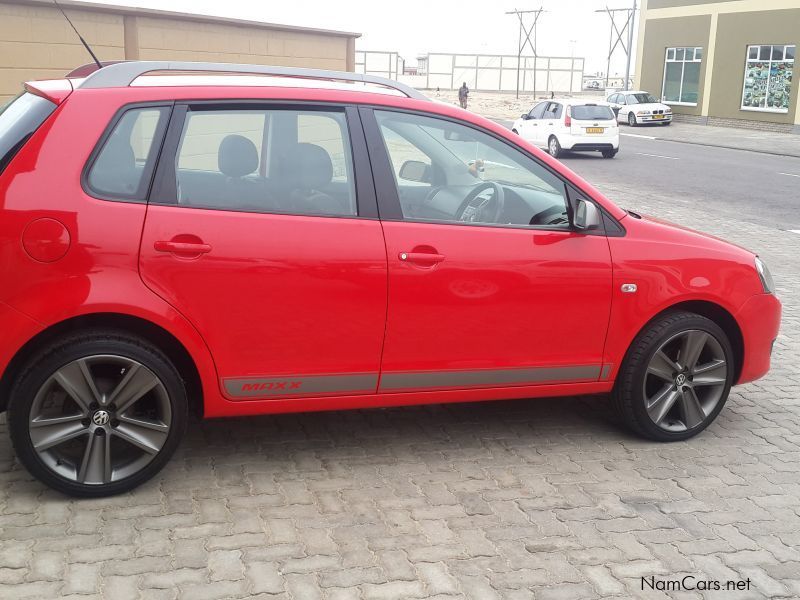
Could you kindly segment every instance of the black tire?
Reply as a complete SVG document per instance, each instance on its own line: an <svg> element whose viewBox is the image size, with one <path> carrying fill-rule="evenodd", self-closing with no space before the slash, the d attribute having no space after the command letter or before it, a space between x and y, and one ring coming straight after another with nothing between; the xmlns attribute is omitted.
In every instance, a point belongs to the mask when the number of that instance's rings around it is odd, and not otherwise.
<svg viewBox="0 0 800 600"><path fill-rule="evenodd" d="M633 127L637 126L637 122L636 117L633 112L629 112L628 115L627 119L628 123L629 126Z"/></svg>
<svg viewBox="0 0 800 600"><path fill-rule="evenodd" d="M515 129L510 130L512 131L512 133L519 135L519 132Z"/></svg>
<svg viewBox="0 0 800 600"><path fill-rule="evenodd" d="M562 154L562 149L558 140L553 134L548 140L548 152L551 156L555 158L559 158Z"/></svg>
<svg viewBox="0 0 800 600"><path fill-rule="evenodd" d="M715 419L726 403L732 383L734 362L732 347L725 332L715 323L708 318L689 312L668 312L657 318L647 325L631 344L618 374L612 394L612 402L624 423L634 432L641 436L652 440L665 442L685 440L694 436L702 431ZM663 343L681 333L699 330L715 338L724 354L727 366L724 384L720 384L721 396L714 407L699 424L683 431L669 431L657 425L648 414L646 405L645 384L646 373L653 357Z"/></svg>
<svg viewBox="0 0 800 600"><path fill-rule="evenodd" d="M617 154L618 153L618 149L614 149L612 150L603 150L602 153L603 158L610 159L614 158Z"/></svg>
<svg viewBox="0 0 800 600"><path fill-rule="evenodd" d="M33 476L55 490L75 497L99 497L115 495L131 490L151 478L162 469L177 448L185 432L187 422L188 402L184 383L177 370L167 356L147 341L125 332L110 330L92 330L57 340L34 356L21 371L11 390L8 411L8 420L11 439L18 458ZM117 359L139 365L137 373L146 373L147 378L155 375L156 387L129 403L146 405L143 409L153 411L149 394L158 394L158 405L169 411L166 428L159 435L159 449L148 453L141 450L143 466L134 472L129 464L120 470L131 469L131 474L115 480L110 476L108 482L92 483L80 482L77 459L69 466L75 470L76 477L72 479L53 470L65 464L60 458L51 467L35 448L31 436L31 421L35 401L41 390L51 385L55 374L83 359L99 361ZM107 427L121 428L108 434L98 433L99 425L93 418L85 418L79 423L89 432L76 435L70 443L82 443L86 436L84 462L90 454L93 432L102 440L108 435L107 449L114 443L125 446L126 442L113 442L127 424L106 415ZM119 378L129 377L133 381L131 369L123 369L117 374L114 365L100 365L101 368ZM69 400L62 400L61 412L66 413L65 404L72 401L62 387L60 393ZM122 448L121 454L131 454L137 450L133 444L127 443L130 448ZM87 377L98 391L103 380ZM119 408L118 419L128 419L125 408ZM92 416L105 407L94 403ZM113 402L108 408L108 413L115 409ZM107 450L106 458L112 456L111 450ZM112 378L108 386L116 386ZM76 401L72 407L80 407Z"/></svg>

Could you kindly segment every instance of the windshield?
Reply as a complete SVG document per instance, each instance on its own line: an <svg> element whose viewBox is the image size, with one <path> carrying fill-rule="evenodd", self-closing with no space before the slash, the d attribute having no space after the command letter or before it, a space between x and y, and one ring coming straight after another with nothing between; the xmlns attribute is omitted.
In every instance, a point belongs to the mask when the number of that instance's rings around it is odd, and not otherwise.
<svg viewBox="0 0 800 600"><path fill-rule="evenodd" d="M656 103L659 101L650 94L646 93L638 93L636 94L632 94L628 97L633 100L629 103L641 104L650 103Z"/></svg>
<svg viewBox="0 0 800 600"><path fill-rule="evenodd" d="M576 120L607 120L614 119L614 115L610 107L602 105L575 105L571 107L571 117Z"/></svg>
<svg viewBox="0 0 800 600"><path fill-rule="evenodd" d="M29 138L55 109L56 105L44 98L25 92L11 101L0 109L0 175Z"/></svg>

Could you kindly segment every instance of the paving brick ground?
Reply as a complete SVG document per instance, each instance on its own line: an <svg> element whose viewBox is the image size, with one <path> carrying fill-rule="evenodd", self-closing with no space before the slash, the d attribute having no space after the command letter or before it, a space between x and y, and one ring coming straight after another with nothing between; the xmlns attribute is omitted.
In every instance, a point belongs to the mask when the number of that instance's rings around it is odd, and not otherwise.
<svg viewBox="0 0 800 600"><path fill-rule="evenodd" d="M109 499L73 501L41 487L13 460L4 420L0 420L0 598L178 598L192 600L231 598L359 600L424 598L455 599L701 598L700 592L642 592L640 577L751 580L750 592L705 594L709 598L800 597L800 302L800 236L733 220L718 220L700 210L618 184L604 188L627 206L701 228L759 251L772 268L786 309L772 372L762 381L735 388L726 408L707 432L688 442L665 445L637 440L616 424L605 398L579 398L472 404L241 419L192 424L187 439L168 467L154 480L130 494Z"/></svg>

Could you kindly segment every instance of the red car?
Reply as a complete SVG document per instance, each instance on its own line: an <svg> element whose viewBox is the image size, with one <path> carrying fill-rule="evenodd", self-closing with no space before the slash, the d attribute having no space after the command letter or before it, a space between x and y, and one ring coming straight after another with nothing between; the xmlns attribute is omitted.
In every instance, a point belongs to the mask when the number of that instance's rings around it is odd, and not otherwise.
<svg viewBox="0 0 800 600"><path fill-rule="evenodd" d="M129 490L157 473L180 443L190 409L214 417L500 399L611 393L624 420L636 432L655 441L685 440L703 430L720 412L732 386L766 374L781 315L769 271L754 254L714 238L623 210L557 161L493 122L426 98L403 84L356 74L244 65L128 62L56 81L34 82L0 112L0 398L19 460L41 481L70 495L101 496Z"/></svg>

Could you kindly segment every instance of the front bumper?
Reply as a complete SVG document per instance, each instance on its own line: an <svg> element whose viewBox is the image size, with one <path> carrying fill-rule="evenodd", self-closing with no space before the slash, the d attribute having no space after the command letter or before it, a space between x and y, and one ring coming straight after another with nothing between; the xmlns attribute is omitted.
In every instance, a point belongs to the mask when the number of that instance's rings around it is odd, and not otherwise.
<svg viewBox="0 0 800 600"><path fill-rule="evenodd" d="M672 114L667 114L660 118L654 118L659 115L637 115L636 118L639 123L663 123L672 121Z"/></svg>
<svg viewBox="0 0 800 600"><path fill-rule="evenodd" d="M766 375L769 370L773 346L779 331L782 306L775 294L762 293L751 297L741 308L735 316L743 334L744 350L743 363L737 384L744 383L758 379Z"/></svg>

